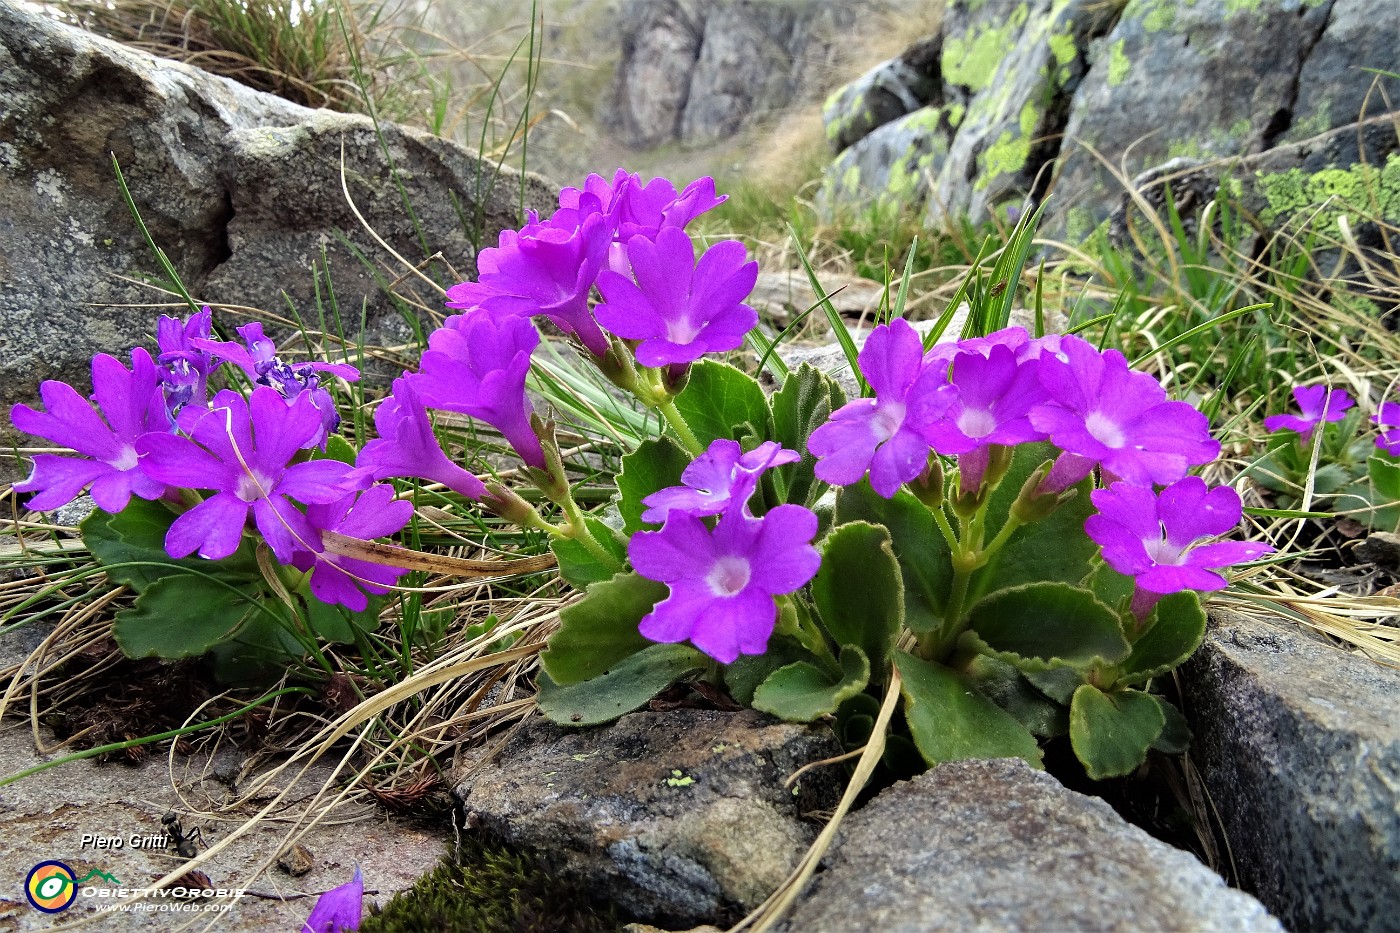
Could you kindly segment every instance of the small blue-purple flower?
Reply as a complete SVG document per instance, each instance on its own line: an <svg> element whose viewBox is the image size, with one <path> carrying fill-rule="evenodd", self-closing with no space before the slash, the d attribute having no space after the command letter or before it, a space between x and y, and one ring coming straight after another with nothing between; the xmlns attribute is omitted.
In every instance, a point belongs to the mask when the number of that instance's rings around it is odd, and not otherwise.
<svg viewBox="0 0 1400 933"><path fill-rule="evenodd" d="M320 414L305 396L288 404L274 389L259 386L248 400L232 390L219 391L207 409L187 408L180 414L178 425L185 435L146 434L135 445L148 473L158 481L175 487L211 491L215 493L175 519L164 540L168 554L179 559L195 552L214 561L232 555L238 547L250 516L279 561L288 564L296 550L318 548L315 530L291 500L317 504L334 502L346 494L347 465L331 459L291 463L293 459L321 429Z"/></svg>
<svg viewBox="0 0 1400 933"><path fill-rule="evenodd" d="M261 322L252 322L237 329L245 344L194 338L189 341L193 346L240 367L254 384L272 388L290 404L303 396L307 396L321 419L322 429L307 443L307 447L324 447L327 438L337 430L341 420L333 398L321 382L321 373L352 381L359 380L359 371L351 365L313 361L290 363L277 357L275 344L264 332Z"/></svg>
<svg viewBox="0 0 1400 933"><path fill-rule="evenodd" d="M665 488L644 498L642 503L648 507L641 516L644 522L663 522L671 511L683 511L696 516L716 515L736 505L749 515L747 504L766 469L800 461L800 455L795 451L782 448L777 442L765 441L752 451L744 453L736 440L716 439L706 451L688 464L682 474L682 486Z"/></svg>
<svg viewBox="0 0 1400 933"><path fill-rule="evenodd" d="M445 326L430 334L429 349L423 354L419 374L406 377L426 407L457 412L494 426L528 465L545 469L546 465L542 445L531 424L533 408L525 392L525 381L531 365L531 356L541 337L528 318L480 311L450 317Z"/></svg>
<svg viewBox="0 0 1400 933"><path fill-rule="evenodd" d="M146 349L133 349L131 370L108 354L95 355L90 368L98 411L71 386L51 379L40 384L40 396L46 410L41 412L21 403L11 408L11 421L17 429L46 439L83 456L71 457L49 454L35 455L31 475L13 487L17 492L34 492L28 507L45 512L73 501L89 485L96 505L113 514L125 508L133 494L150 501L164 495L167 485L152 474L140 454L140 440L151 435L168 435L172 428L155 365Z"/></svg>
<svg viewBox="0 0 1400 933"><path fill-rule="evenodd" d="M362 919L364 891L363 877L358 864L350 881L320 895L310 914L305 921L301 933L340 933L357 931Z"/></svg>
<svg viewBox="0 0 1400 933"><path fill-rule="evenodd" d="M666 643L690 641L696 648L724 664L732 663L740 654L755 655L765 652L777 620L776 596L794 592L813 578L820 564L820 556L811 543L819 526L815 513L798 505L784 504L755 520L735 507L724 513L713 530L708 529L702 519L685 511L672 511L660 531L634 533L629 544L629 559L639 575L668 584L670 593L639 622L640 633L649 640Z"/></svg>
<svg viewBox="0 0 1400 933"><path fill-rule="evenodd" d="M654 242L642 236L633 237L626 246L634 279L609 269L600 272L597 285L605 300L594 310L599 323L620 338L641 341L635 351L638 363L653 367L692 363L706 353L737 349L757 322L757 312L743 303L755 285L758 263L748 261L743 243L724 240L709 247L697 262L691 237L677 226L661 228Z"/></svg>
<svg viewBox="0 0 1400 933"><path fill-rule="evenodd" d="M161 315L157 324L157 339L159 354L156 358L168 408L173 418L185 406L191 404L203 407L208 397L208 379L218 365L212 354L196 345L195 341L210 339L212 332L212 311L205 306L183 323L173 316Z"/></svg>

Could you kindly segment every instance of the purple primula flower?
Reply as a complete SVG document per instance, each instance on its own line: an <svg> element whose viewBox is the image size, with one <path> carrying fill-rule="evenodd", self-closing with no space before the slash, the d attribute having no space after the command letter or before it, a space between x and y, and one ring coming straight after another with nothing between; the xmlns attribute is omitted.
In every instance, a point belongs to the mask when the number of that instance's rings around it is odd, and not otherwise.
<svg viewBox="0 0 1400 933"><path fill-rule="evenodd" d="M916 403L927 419L939 417L934 403L911 395L922 369L922 343L915 329L901 318L873 330L859 354L859 366L877 397L854 400L832 414L828 421L813 431L808 441L808 451L820 459L815 469L817 477L828 483L844 486L857 482L869 470L871 486L884 498L891 498L900 485L918 476L926 465L930 447L905 414ZM932 377L919 383L920 392L933 393L939 382Z"/></svg>
<svg viewBox="0 0 1400 933"><path fill-rule="evenodd" d="M306 447L324 447L327 438L337 430L341 419L333 399L328 390L321 386L319 374L324 373L351 381L359 380L359 371L351 365L315 361L289 363L276 357L274 341L265 336L261 322L252 322L237 329L245 344L193 338L190 343L240 367L255 384L272 388L290 404L305 394L321 417L322 429L307 442Z"/></svg>
<svg viewBox="0 0 1400 933"><path fill-rule="evenodd" d="M311 570L310 586L312 592L322 603L343 605L354 612L363 611L368 605L367 593L380 594L387 592L408 570L331 553L321 548L320 552L299 549L292 555L291 564L301 571ZM405 500L395 501L392 487L381 483L359 493L351 493L329 503L307 505L306 516L309 523L316 531L318 544L321 532L328 531L364 540L389 536L401 530L413 515L413 505Z"/></svg>
<svg viewBox="0 0 1400 933"><path fill-rule="evenodd" d="M665 488L644 498L642 503L648 507L641 517L645 522L663 522L671 510L683 511L696 516L714 515L728 510L731 504L737 504L748 516L747 502L757 487L761 475L768 469L799 461L798 452L782 448L777 442L765 441L751 452L743 453L738 441L717 438L706 451L689 464L682 473L682 486Z"/></svg>
<svg viewBox="0 0 1400 933"><path fill-rule="evenodd" d="M462 413L494 426L527 464L544 469L546 465L542 446L531 424L533 409L524 389L533 350L541 340L538 332L528 318L493 314L481 310L448 318L447 325L430 334L429 350L423 354L419 374L406 377L426 407Z"/></svg>
<svg viewBox="0 0 1400 933"><path fill-rule="evenodd" d="M575 336L590 353L600 358L608 352L608 341L588 308L589 292L605 260L610 236L607 221L602 215L560 210L548 221L542 223L534 220L520 231L502 230L496 247L481 250L477 257L478 282L463 282L448 289L446 307L468 310L484 308L496 315L545 316L567 333Z"/></svg>
<svg viewBox="0 0 1400 933"><path fill-rule="evenodd" d="M138 441L145 436L170 434L171 426L155 365L146 349L133 349L131 370L109 354L97 354L91 364L93 395L101 415L72 387L59 381L44 381L39 388L45 412L20 403L11 409L11 421L18 430L44 438L83 455L84 459L48 454L35 455L30 477L12 487L18 492L35 492L27 506L45 512L74 500L89 484L95 504L111 514L123 510L133 494L152 501L165 493L166 485L151 474L139 456Z"/></svg>
<svg viewBox="0 0 1400 933"><path fill-rule="evenodd" d="M1381 430L1376 439L1375 443L1378 448L1393 456L1400 456L1400 403L1390 402L1383 402L1379 407L1378 411L1370 420L1377 425Z"/></svg>
<svg viewBox="0 0 1400 933"><path fill-rule="evenodd" d="M359 451L351 479L365 481L402 477L413 477L440 483L470 499L483 499L488 493L481 480L449 459L434 433L425 408L407 376L394 380L391 395L385 398L375 410L374 420L378 436Z"/></svg>
<svg viewBox="0 0 1400 933"><path fill-rule="evenodd" d="M1228 581L1215 570L1274 552L1271 546L1253 542L1228 541L1205 543L1236 528L1242 515L1241 501L1234 489L1224 486L1209 490L1201 477L1187 476L1156 494L1148 487L1119 483L1090 493L1098 514L1088 517L1084 530L1102 549L1103 558L1115 571L1135 578L1137 592L1133 600L1133 613L1142 620L1160 596L1185 590L1212 591L1225 587Z"/></svg>
<svg viewBox="0 0 1400 933"><path fill-rule="evenodd" d="M654 242L663 228L684 228L692 219L726 201L727 196L716 196L714 182L709 176L697 179L678 194L670 181L659 177L643 184L640 176L618 169L611 182L595 174L588 176L583 189L565 188L560 193L560 208L577 211L582 215L598 212L606 218L612 238L608 254L607 267L623 275L631 275L625 246L635 237L641 236Z"/></svg>
<svg viewBox="0 0 1400 933"><path fill-rule="evenodd" d="M351 881L321 894L304 924L301 933L341 933L345 931L357 931L362 919L364 889L363 876L357 864Z"/></svg>
<svg viewBox="0 0 1400 933"><path fill-rule="evenodd" d="M1040 488L1043 493L1062 491L1087 476L1096 462L1103 468L1106 483L1117 478L1136 485L1168 484L1183 477L1190 466L1208 462L1217 456L1221 445L1210 438L1207 417L1186 402L1168 401L1164 390L1150 375L1130 370L1123 355L1114 349L1100 353L1084 340L1065 341L1060 348L1066 359L1048 353L1040 356L1039 376L1049 400L1031 411L1030 422L1064 452Z"/></svg>
<svg viewBox="0 0 1400 933"><path fill-rule="evenodd" d="M174 520L165 541L168 554L179 559L197 551L205 558L217 560L232 555L239 545L250 511L257 528L280 562L289 563L295 550L317 548L315 530L290 500L319 504L336 501L346 494L347 465L331 459L290 464L292 459L321 428L320 415L306 396L289 403L268 387L258 387L248 401L232 390L219 391L207 409L186 408L179 417L179 427L188 436L149 434L138 440L137 451L148 460L144 468L156 480L180 488L212 490L216 493Z"/></svg>
<svg viewBox="0 0 1400 933"><path fill-rule="evenodd" d="M218 366L212 354L196 345L195 340L209 340L212 332L212 311L207 305L198 312L193 314L185 323L174 317L161 315L157 324L157 341L160 352L156 359L167 405L172 417L188 404L202 406L206 403L208 378Z"/></svg>
<svg viewBox="0 0 1400 933"><path fill-rule="evenodd" d="M820 565L820 555L810 543L818 528L816 514L799 505L779 505L760 519L746 518L738 508L725 512L712 532L700 518L683 511L672 511L660 531L634 533L628 546L631 563L641 576L669 584L670 594L640 621L640 634L653 641L671 643L689 640L695 647L724 664L732 663L740 654L761 655L766 649L777 619L776 596L793 592L811 580Z"/></svg>
<svg viewBox="0 0 1400 933"><path fill-rule="evenodd" d="M1291 392L1301 412L1301 416L1286 413L1268 416L1264 420L1264 427L1270 432L1286 429L1298 433L1302 444L1307 445L1313 432L1318 425L1325 422L1336 422L1343 419L1347 410L1353 407L1354 403L1347 393L1339 389L1332 389L1323 385L1297 386Z"/></svg>
<svg viewBox="0 0 1400 933"><path fill-rule="evenodd" d="M974 493L979 489L992 444L1006 446L1045 439L1045 434L1033 428L1028 414L1046 398L1038 377L1038 359L1031 357L1019 363L1012 345L991 344L985 350L960 353L953 360L951 380L944 385L938 367L926 367L918 380L929 388L917 384L910 394L915 400L909 407L909 418L933 450L944 455L960 455L961 488L964 493Z"/></svg>
<svg viewBox="0 0 1400 933"><path fill-rule="evenodd" d="M746 248L739 241L722 241L711 246L696 262L692 239L680 228L668 227L659 231L655 243L641 236L630 239L626 250L636 280L607 269L600 273L597 284L605 300L594 309L598 322L623 339L640 340L635 356L642 365L654 367L691 363L706 353L737 349L757 322L757 312L743 303L754 287L758 269L757 262L747 262Z"/></svg>

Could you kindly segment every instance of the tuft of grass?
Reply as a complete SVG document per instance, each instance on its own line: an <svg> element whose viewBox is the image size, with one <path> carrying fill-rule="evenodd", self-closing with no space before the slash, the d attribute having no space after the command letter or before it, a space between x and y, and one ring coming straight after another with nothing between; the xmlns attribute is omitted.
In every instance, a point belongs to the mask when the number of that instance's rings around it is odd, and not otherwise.
<svg viewBox="0 0 1400 933"><path fill-rule="evenodd" d="M591 905L588 892L545 871L533 856L513 851L502 844L468 834L434 871L420 879L413 887L394 896L386 905L373 907L359 927L361 933L408 933L412 931L460 930L475 933L605 933L619 929L621 922L611 909Z"/></svg>

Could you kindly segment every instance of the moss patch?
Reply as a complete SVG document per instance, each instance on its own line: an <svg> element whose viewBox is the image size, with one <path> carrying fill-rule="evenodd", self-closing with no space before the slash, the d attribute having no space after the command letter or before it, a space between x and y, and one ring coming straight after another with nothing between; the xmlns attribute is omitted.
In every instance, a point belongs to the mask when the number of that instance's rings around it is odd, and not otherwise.
<svg viewBox="0 0 1400 933"><path fill-rule="evenodd" d="M457 852L407 890L396 895L385 906L372 908L359 927L361 933L404 933L408 931L462 930L477 933L596 933L618 930L622 921L609 909L591 907L588 893L544 872L532 858L476 837L464 837Z"/></svg>

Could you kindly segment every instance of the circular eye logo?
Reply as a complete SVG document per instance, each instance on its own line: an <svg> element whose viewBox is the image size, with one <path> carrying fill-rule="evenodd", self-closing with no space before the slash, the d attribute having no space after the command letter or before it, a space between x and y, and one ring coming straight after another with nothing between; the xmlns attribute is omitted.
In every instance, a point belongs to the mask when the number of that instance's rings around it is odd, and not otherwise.
<svg viewBox="0 0 1400 933"><path fill-rule="evenodd" d="M73 872L66 864L56 861L44 861L31 868L26 880L26 896L32 906L41 911L49 913L57 913L69 908L76 898L78 891Z"/></svg>

